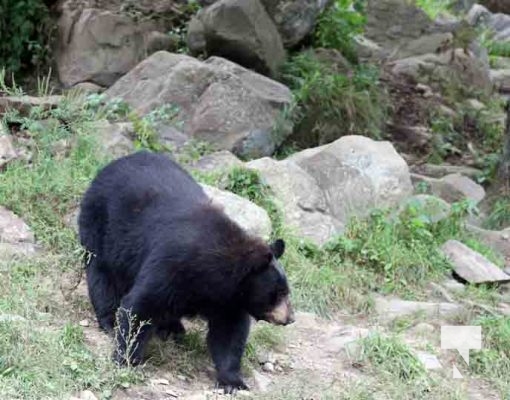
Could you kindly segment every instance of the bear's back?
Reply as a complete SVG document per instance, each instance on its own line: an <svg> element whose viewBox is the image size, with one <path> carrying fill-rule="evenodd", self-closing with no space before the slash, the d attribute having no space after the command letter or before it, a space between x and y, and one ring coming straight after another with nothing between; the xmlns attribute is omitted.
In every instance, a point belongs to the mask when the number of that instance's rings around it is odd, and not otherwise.
<svg viewBox="0 0 510 400"><path fill-rule="evenodd" d="M188 173L175 162L165 155L145 151L141 151L114 161L103 169L98 175L92 185L104 197L120 206L129 207L134 209L142 208L155 201L159 201L171 206L177 213L182 209L188 209L195 205L207 203L208 199L201 187L193 179Z"/></svg>

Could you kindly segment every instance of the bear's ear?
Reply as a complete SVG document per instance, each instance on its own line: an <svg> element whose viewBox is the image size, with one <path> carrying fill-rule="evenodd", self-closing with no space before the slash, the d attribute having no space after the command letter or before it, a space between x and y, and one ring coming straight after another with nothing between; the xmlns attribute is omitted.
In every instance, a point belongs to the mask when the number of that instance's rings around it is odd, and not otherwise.
<svg viewBox="0 0 510 400"><path fill-rule="evenodd" d="M271 248L264 244L260 244L262 245L256 246L246 253L245 263L248 267L248 269L254 272L259 272L270 266L273 258L273 253Z"/></svg>
<svg viewBox="0 0 510 400"><path fill-rule="evenodd" d="M276 239L270 246L272 251L276 259L278 259L284 254L285 248L285 243L283 239Z"/></svg>

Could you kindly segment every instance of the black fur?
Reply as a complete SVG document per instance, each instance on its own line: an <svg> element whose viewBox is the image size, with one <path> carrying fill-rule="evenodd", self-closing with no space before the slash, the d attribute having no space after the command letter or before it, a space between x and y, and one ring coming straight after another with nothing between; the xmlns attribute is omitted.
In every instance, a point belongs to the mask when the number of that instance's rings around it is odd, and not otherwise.
<svg viewBox="0 0 510 400"><path fill-rule="evenodd" d="M250 327L249 314L257 319L266 319L267 315L289 292L286 278L277 260L284 252L284 241L277 241L270 245L257 238L251 237L218 208L212 205L202 189L187 172L166 156L142 151L114 161L103 169L94 180L82 200L79 222L80 242L91 254L86 263L87 279L89 295L101 328L108 332L113 332L117 310L119 322L115 357L118 362L136 364L142 361L145 344L153 332L164 338L171 334L178 336L184 334L181 317L201 316L208 321L208 346L217 371L218 383L229 390L247 388L240 375L240 364ZM142 327L132 353L128 354L124 338L129 322L126 309L135 315L137 321L150 320L151 326Z"/></svg>

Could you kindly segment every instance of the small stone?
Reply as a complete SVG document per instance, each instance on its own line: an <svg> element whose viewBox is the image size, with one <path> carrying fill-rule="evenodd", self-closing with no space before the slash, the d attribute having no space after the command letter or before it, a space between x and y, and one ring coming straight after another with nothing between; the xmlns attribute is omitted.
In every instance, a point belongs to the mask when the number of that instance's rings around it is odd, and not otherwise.
<svg viewBox="0 0 510 400"><path fill-rule="evenodd" d="M416 355L418 359L423 365L427 370L437 369L441 369L442 367L441 363L440 362L436 356L432 354L423 352L417 352Z"/></svg>
<svg viewBox="0 0 510 400"><path fill-rule="evenodd" d="M465 290L465 285L459 282L454 279L449 279L445 281L442 284L447 290L457 292L461 292Z"/></svg>
<svg viewBox="0 0 510 400"><path fill-rule="evenodd" d="M261 350L256 353L258 363L262 365L268 362L271 363L275 363L276 361L274 354L270 351L265 350Z"/></svg>
<svg viewBox="0 0 510 400"><path fill-rule="evenodd" d="M27 320L23 317L18 315L6 314L0 314L0 322L14 322L18 321L19 322L24 322Z"/></svg>
<svg viewBox="0 0 510 400"><path fill-rule="evenodd" d="M238 390L236 394L237 396L244 397L250 397L251 395L251 393L249 391L245 390Z"/></svg>
<svg viewBox="0 0 510 400"><path fill-rule="evenodd" d="M9 135L5 135L1 133L1 124L0 126L0 168L1 168L8 163L16 158L17 154L12 143L11 137Z"/></svg>
<svg viewBox="0 0 510 400"><path fill-rule="evenodd" d="M36 249L34 236L30 229L24 221L9 210L6 209L0 205L0 256L5 257L12 257L18 255L30 255L35 254Z"/></svg>
<svg viewBox="0 0 510 400"><path fill-rule="evenodd" d="M485 104L476 99L468 99L466 102L467 106L476 111L480 111L486 108Z"/></svg>
<svg viewBox="0 0 510 400"><path fill-rule="evenodd" d="M277 364L275 367L275 371L278 372L283 372L283 368L279 365Z"/></svg>
<svg viewBox="0 0 510 400"><path fill-rule="evenodd" d="M151 379L151 384L156 385L169 385L170 383L167 379L161 378L157 378L155 379Z"/></svg>
<svg viewBox="0 0 510 400"><path fill-rule="evenodd" d="M81 392L80 397L81 400L98 400L96 396L89 390L85 390Z"/></svg>
<svg viewBox="0 0 510 400"><path fill-rule="evenodd" d="M84 327L88 327L90 324L88 320L89 319L84 319L80 321L79 324L80 326Z"/></svg>
<svg viewBox="0 0 510 400"><path fill-rule="evenodd" d="M433 96L433 92L430 86L423 84L420 83L416 85L416 89L422 92L423 97L428 98Z"/></svg>
<svg viewBox="0 0 510 400"><path fill-rule="evenodd" d="M431 324L423 322L417 324L408 331L410 331L414 334L419 335L424 335L432 333L435 331L435 327Z"/></svg>
<svg viewBox="0 0 510 400"><path fill-rule="evenodd" d="M350 326L344 328L340 331L333 337L326 342L325 345L326 348L329 353L337 353L345 349L346 345L352 342L354 342L367 336L369 332L368 329Z"/></svg>
<svg viewBox="0 0 510 400"><path fill-rule="evenodd" d="M267 376L255 370L253 372L253 378L255 383L255 387L259 390L258 391L262 393L267 391L269 386L271 383L271 379Z"/></svg>
<svg viewBox="0 0 510 400"><path fill-rule="evenodd" d="M177 379L181 380L182 381L186 381L186 377L183 375L179 375L181 374L177 375Z"/></svg>
<svg viewBox="0 0 510 400"><path fill-rule="evenodd" d="M264 362L263 368L262 366L263 371L273 373L275 370L274 364L270 362L266 362L265 364Z"/></svg>

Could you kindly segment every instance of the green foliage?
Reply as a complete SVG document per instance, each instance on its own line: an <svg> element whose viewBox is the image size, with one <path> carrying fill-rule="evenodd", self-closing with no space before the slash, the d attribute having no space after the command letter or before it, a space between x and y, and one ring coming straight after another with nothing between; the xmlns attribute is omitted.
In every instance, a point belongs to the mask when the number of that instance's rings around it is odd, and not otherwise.
<svg viewBox="0 0 510 400"><path fill-rule="evenodd" d="M276 237L281 233L282 225L282 216L277 206L273 200L270 188L266 184L262 182L261 178L257 171L242 167L235 167L226 173L225 182L223 188L249 200L263 208L267 211L272 221L273 227L273 236Z"/></svg>
<svg viewBox="0 0 510 400"><path fill-rule="evenodd" d="M381 133L381 127L385 119L387 102L386 94L379 82L377 68L366 65L361 65L354 68L352 72L341 73L335 70L335 66L319 60L312 52L308 51L295 56L288 61L283 70L283 78L293 91L294 97L294 105L287 111L288 117L296 123L296 131L302 131L307 135L304 139L306 145L318 145L330 142L341 136L349 134L357 134L379 138Z"/></svg>
<svg viewBox="0 0 510 400"><path fill-rule="evenodd" d="M152 111L145 116L139 117L136 112L129 113L128 118L133 124L133 126L136 136L134 143L136 149L147 149L153 151L170 151L171 149L160 143L156 129L158 124L166 124L168 125L177 124L176 118L179 110L178 107L171 105L165 105Z"/></svg>
<svg viewBox="0 0 510 400"><path fill-rule="evenodd" d="M64 317L61 301L55 301L54 297L62 278L62 274L57 266L58 258L46 255L45 259L19 260L10 263L0 259L0 276L2 283L0 290L0 315L16 315L21 319L14 321L4 320L0 321L0 399L46 399L67 398L73 393L88 388L103 398L107 398L116 387L126 387L141 380L142 374L129 368L125 369L118 368L110 361L111 351L92 353L85 343L83 329L72 322L62 323Z"/></svg>
<svg viewBox="0 0 510 400"><path fill-rule="evenodd" d="M497 384L501 391L502 398L508 398L510 395L510 383L508 379L510 372L510 317L506 316L481 316L471 322L471 325L481 325L482 329L483 345L481 350L472 351L469 368L473 372L487 378Z"/></svg>
<svg viewBox="0 0 510 400"><path fill-rule="evenodd" d="M423 9L432 19L436 19L438 17L450 14L450 10L453 3L453 0L416 0L416 5Z"/></svg>
<svg viewBox="0 0 510 400"><path fill-rule="evenodd" d="M470 152L475 159L476 166L482 170L482 174L476 178L481 183L491 182L495 178L503 145L504 135L504 118L503 102L498 98L484 98L485 107L477 111L466 104L457 104L456 117L448 116L435 111L430 114L429 123L433 134L431 151L429 155L429 162L441 163L450 157L459 158Z"/></svg>
<svg viewBox="0 0 510 400"><path fill-rule="evenodd" d="M332 5L321 14L318 19L314 39L314 47L331 48L339 50L346 58L352 62L358 61L355 49L354 38L357 34L362 34L366 19L363 13L364 1L342 0L335 0Z"/></svg>
<svg viewBox="0 0 510 400"><path fill-rule="evenodd" d="M20 159L8 164L4 170L0 182L0 197L2 205L25 218L34 231L38 241L49 249L61 252L69 260L75 260L79 255L80 249L75 240L73 231L64 225L63 217L75 207L85 187L108 158L99 151L93 132L93 122L97 117L97 113L73 99L65 98L58 108L48 111L35 107L31 109L30 115L22 118L16 111L4 114L3 124L19 124L19 130L32 144L30 149L32 153L30 168ZM66 156L62 157L56 147L57 142L70 146ZM44 125L40 120L48 120Z"/></svg>
<svg viewBox="0 0 510 400"><path fill-rule="evenodd" d="M427 375L423 365L413 354L408 346L401 342L399 338L395 337L386 337L376 333L363 338L361 342L362 351L361 352L361 360L367 360L375 367L403 381L411 381L424 379Z"/></svg>
<svg viewBox="0 0 510 400"><path fill-rule="evenodd" d="M330 242L326 247L327 252L341 256L345 261L374 272L378 285L382 285L384 291L392 292L396 291L411 294L414 288L441 276L449 269L449 265L438 249L447 239L458 236L462 233L461 221L468 211L468 204L461 203L454 208L450 217L435 223L431 222L424 211L415 206L410 206L398 216L391 217L386 213L378 211L371 214L370 218L362 220L354 219L348 227L345 234Z"/></svg>
<svg viewBox="0 0 510 400"><path fill-rule="evenodd" d="M504 196L499 199L492 205L490 213L485 223L485 227L489 229L494 229L498 230L510 227L510 196Z"/></svg>
<svg viewBox="0 0 510 400"><path fill-rule="evenodd" d="M198 161L202 157L206 155L211 154L214 150L210 143L196 139L192 138L181 148L177 157L179 162L183 164L187 164L192 163Z"/></svg>
<svg viewBox="0 0 510 400"><path fill-rule="evenodd" d="M47 64L50 53L50 40L54 29L54 25L49 18L49 12L46 6L42 0L0 0L0 67L5 67L9 74L16 73L25 68L33 66L40 67Z"/></svg>
<svg viewBox="0 0 510 400"><path fill-rule="evenodd" d="M95 93L86 96L84 100L84 107L90 112L96 114L97 118L101 117L113 121L123 119L128 116L131 110L129 105L121 99L117 98L112 99L108 99L104 93L99 94Z"/></svg>

